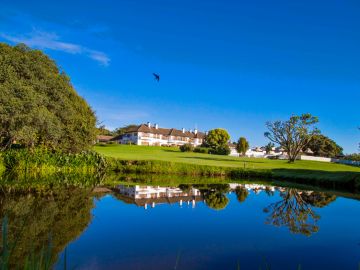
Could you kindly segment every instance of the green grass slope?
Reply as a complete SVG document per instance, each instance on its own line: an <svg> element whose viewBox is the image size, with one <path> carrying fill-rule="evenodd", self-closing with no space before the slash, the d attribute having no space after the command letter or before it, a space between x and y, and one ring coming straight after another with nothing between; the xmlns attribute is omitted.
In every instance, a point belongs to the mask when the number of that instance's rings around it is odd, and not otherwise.
<svg viewBox="0 0 360 270"><path fill-rule="evenodd" d="M235 157L215 155L187 152L183 153L177 148L165 147L147 146L123 145L109 144L111 145L95 146L96 151L106 156L113 157L125 160L152 160L167 161L171 162L213 166L226 167L246 168L251 169L260 169L283 170L285 169L299 171L303 170L315 172L319 171L339 173L340 172L356 172L360 173L360 168L358 167L339 164L311 161L296 161L295 163L291 164L284 160L274 160L259 158L251 158Z"/></svg>
<svg viewBox="0 0 360 270"><path fill-rule="evenodd" d="M225 174L235 177L253 176L267 177L270 171L273 178L283 179L294 182L320 186L331 188L342 188L350 190L360 190L360 167L331 163L311 161L297 161L294 163L289 163L285 160L272 160L260 158L250 158L223 156L188 152L183 153L177 148L146 146L126 145L114 145L95 146L96 151L106 156L123 160L140 161L153 161L151 162L136 163L131 167L136 167L134 171L141 173L158 167L152 172L165 173L181 173L185 170L189 170L191 175L198 170L202 176L203 168L207 167L205 171L211 175L221 175Z"/></svg>

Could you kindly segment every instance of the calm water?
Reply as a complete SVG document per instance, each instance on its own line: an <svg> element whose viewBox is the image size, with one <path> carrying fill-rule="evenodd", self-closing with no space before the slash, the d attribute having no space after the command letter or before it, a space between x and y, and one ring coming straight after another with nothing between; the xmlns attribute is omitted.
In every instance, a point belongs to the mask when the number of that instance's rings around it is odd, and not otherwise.
<svg viewBox="0 0 360 270"><path fill-rule="evenodd" d="M3 194L1 198L1 217L7 216L9 220L9 241L18 241L13 254L12 266L21 263L32 249L35 253L45 246L51 236L53 259L56 269L64 269L65 255L68 269L142 269L238 269L238 265L243 269L298 269L300 264L302 269L358 269L360 260L360 201L355 198L348 198L328 193L252 184L220 184L216 185L182 185L174 187L115 185L111 192L104 193L99 190L95 193L88 189L55 190L50 194L37 195L21 194Z"/></svg>

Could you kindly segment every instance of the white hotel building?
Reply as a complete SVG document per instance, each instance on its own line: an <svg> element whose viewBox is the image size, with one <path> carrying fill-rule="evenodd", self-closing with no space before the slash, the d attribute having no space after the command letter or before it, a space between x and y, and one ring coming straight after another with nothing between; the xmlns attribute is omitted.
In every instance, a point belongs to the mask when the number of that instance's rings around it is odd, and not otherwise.
<svg viewBox="0 0 360 270"><path fill-rule="evenodd" d="M134 144L138 145L159 146L180 146L186 144L191 144L195 146L201 145L205 137L205 133L199 132L197 129L188 131L184 129L180 130L172 128L161 128L156 124L152 126L150 122L146 124L142 124L134 128L128 129L125 134L113 139L115 141L122 144Z"/></svg>

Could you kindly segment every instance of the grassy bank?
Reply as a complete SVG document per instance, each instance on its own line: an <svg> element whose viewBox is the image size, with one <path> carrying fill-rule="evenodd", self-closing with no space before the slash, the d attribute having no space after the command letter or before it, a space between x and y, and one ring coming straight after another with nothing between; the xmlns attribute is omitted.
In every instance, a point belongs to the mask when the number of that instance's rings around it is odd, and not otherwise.
<svg viewBox="0 0 360 270"><path fill-rule="evenodd" d="M280 179L308 185L315 185L330 188L338 188L352 190L360 190L360 168L341 164L327 163L312 161L298 161L292 164L289 163L285 160L274 160L255 158L244 158L212 155L197 153L180 152L177 148L136 146L120 145L106 145L104 146L95 146L95 150L104 156L111 157L111 167L116 171L124 173L174 174L191 175L196 175L209 177L218 176L226 176L233 179L256 178L267 178Z"/></svg>
<svg viewBox="0 0 360 270"><path fill-rule="evenodd" d="M40 148L35 149L13 149L1 153L2 165L7 173L20 175L23 174L49 174L61 172L64 173L95 173L102 170L105 170L107 166L105 158L96 152L92 151L79 153L80 154L72 154L47 150Z"/></svg>
<svg viewBox="0 0 360 270"><path fill-rule="evenodd" d="M342 189L352 191L360 191L360 168L352 166L330 163L326 163L311 161L300 161L290 164L284 160L276 160L222 156L188 152L183 153L176 148L117 145L107 145L105 146L94 146L95 152L85 152L78 154L67 154L39 149L28 150L22 149L13 150L1 153L0 174L3 166L6 171L2 180L3 184L11 185L14 179L31 179L41 186L43 182L48 186L66 184L70 185L79 182L80 185L91 185L99 182L105 172L117 172L121 174L154 175L170 175L211 178L221 178L230 180L251 179L263 179L278 180L333 189ZM26 188L30 181L21 181L21 185ZM67 177L67 175L78 175L79 177ZM90 174L96 178L90 181L93 177L86 177ZM46 181L41 180L45 177Z"/></svg>

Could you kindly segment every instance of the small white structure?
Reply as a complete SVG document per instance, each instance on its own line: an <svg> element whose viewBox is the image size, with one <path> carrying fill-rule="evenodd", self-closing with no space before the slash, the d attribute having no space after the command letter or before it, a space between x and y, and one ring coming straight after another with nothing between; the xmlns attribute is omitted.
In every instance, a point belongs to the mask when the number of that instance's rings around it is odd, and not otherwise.
<svg viewBox="0 0 360 270"><path fill-rule="evenodd" d="M236 157L240 156L240 155L236 149L236 145L231 143L228 144L228 145L230 149L230 153L229 156L233 156Z"/></svg>
<svg viewBox="0 0 360 270"><path fill-rule="evenodd" d="M264 158L266 154L265 148L264 150L262 147L255 147L250 149L245 153L246 158L247 157Z"/></svg>

